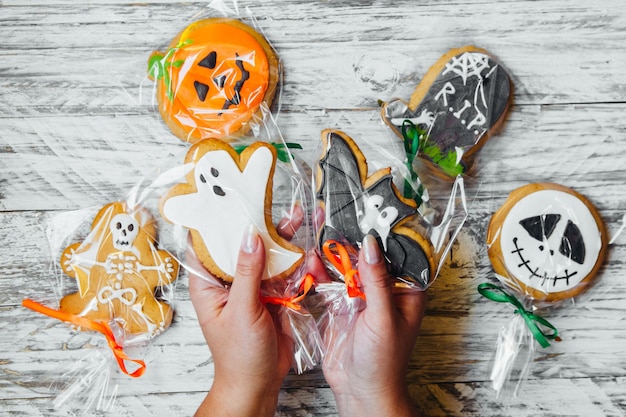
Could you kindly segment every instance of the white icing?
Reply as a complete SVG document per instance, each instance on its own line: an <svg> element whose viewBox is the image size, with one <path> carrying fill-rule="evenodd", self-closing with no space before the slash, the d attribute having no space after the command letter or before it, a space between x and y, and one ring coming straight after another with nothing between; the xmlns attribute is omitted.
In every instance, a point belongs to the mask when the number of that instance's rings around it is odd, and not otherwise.
<svg viewBox="0 0 626 417"><path fill-rule="evenodd" d="M526 286L548 293L554 293L568 290L576 286L591 272L600 254L602 244L600 231L593 215L582 201L571 194L555 190L541 190L524 197L513 206L501 227L501 250L507 272ZM584 261L579 263L560 253L559 248L569 219L580 231L585 247ZM530 236L519 222L532 216L548 215L551 214L561 216L549 238L544 234L542 242Z"/></svg>
<svg viewBox="0 0 626 417"><path fill-rule="evenodd" d="M301 258L303 254L286 249L273 240L268 231L265 216L265 194L274 158L272 152L266 147L260 147L253 153L242 173L228 152L221 150L206 152L195 165L194 174L197 192L171 197L163 205L163 214L170 222L198 231L213 261L220 270L232 277L235 273L238 255L245 231L250 224L254 224L263 240L267 255L263 280L279 275L290 269ZM214 187L222 191L224 195L218 195Z"/></svg>
<svg viewBox="0 0 626 417"><path fill-rule="evenodd" d="M134 305L137 299L137 291L133 288L121 288L121 284L117 283L114 288L107 286L103 286L100 290L97 295L98 300L100 304L108 303L114 300L117 300L123 304L130 306Z"/></svg>
<svg viewBox="0 0 626 417"><path fill-rule="evenodd" d="M452 57L451 61L446 64L446 69L442 72L443 76L449 72L453 72L462 78L465 86L469 77L475 76L482 80L482 72L484 69L489 68L489 57L485 54L473 52L466 52L457 57Z"/></svg>
<svg viewBox="0 0 626 417"><path fill-rule="evenodd" d="M360 215L358 220L361 231L365 234L369 233L373 229L378 233L383 243L384 250L387 250L386 243L390 232L391 226L398 216L398 211L396 208L391 206L382 208L384 203L383 197L379 195L371 195L365 200L364 211L359 213Z"/></svg>

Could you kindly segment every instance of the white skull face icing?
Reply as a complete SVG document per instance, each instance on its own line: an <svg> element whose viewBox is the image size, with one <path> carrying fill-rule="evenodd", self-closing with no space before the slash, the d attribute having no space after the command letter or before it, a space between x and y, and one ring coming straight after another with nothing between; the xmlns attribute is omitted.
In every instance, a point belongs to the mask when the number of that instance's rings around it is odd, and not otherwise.
<svg viewBox="0 0 626 417"><path fill-rule="evenodd" d="M121 213L123 214L118 214L113 217L109 225L110 230L112 234L113 247L118 250L127 251L131 250L139 230L139 225L136 219L129 215Z"/></svg>
<svg viewBox="0 0 626 417"><path fill-rule="evenodd" d="M525 285L545 293L555 293L569 290L586 278L593 269L598 259L602 245L601 234L595 219L586 205L575 196L565 192L554 190L541 190L528 195L520 200L510 211L502 225L500 241L505 265L510 274Z"/></svg>
<svg viewBox="0 0 626 417"><path fill-rule="evenodd" d="M290 268L303 255L280 246L269 234L265 218L265 195L273 160L272 152L267 147L259 147L249 159L242 173L228 152L221 150L208 152L201 157L195 165L194 174L197 192L173 197L167 200L163 207L163 213L169 221L197 231L201 235L203 242L217 267L230 276L234 276L240 246L246 229L251 223L256 226L263 241L268 256L264 273L264 279L279 275Z"/></svg>

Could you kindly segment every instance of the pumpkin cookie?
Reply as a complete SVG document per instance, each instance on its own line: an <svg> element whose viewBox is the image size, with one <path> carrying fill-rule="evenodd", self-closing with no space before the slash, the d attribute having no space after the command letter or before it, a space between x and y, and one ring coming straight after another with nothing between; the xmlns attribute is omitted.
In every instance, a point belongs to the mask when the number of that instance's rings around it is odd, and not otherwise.
<svg viewBox="0 0 626 417"><path fill-rule="evenodd" d="M74 243L65 249L61 256L61 268L69 276L76 279L78 286L78 292L62 297L59 310L94 320L107 321L114 320L126 331L133 334L145 333L153 336L163 331L170 325L172 318L172 309L168 304L155 298L155 290L159 287L170 284L178 277L178 263L169 252L155 248L155 220L144 210L130 210L124 203L116 202L104 206L95 217L90 234L83 242Z"/></svg>
<svg viewBox="0 0 626 417"><path fill-rule="evenodd" d="M607 234L599 214L591 202L577 192L561 185L549 183L534 183L514 190L501 208L497 210L489 223L487 241L489 246L488 253L495 272L510 282L511 286L534 299L550 302L572 297L584 290L598 271L606 255L607 243Z"/></svg>
<svg viewBox="0 0 626 417"><path fill-rule="evenodd" d="M187 183L176 185L166 193L161 202L161 212L164 218L171 223L183 226L190 230L193 249L199 259L212 274L226 281L232 281L235 273L239 251L245 230L252 224L256 226L263 241L267 255L263 279L286 277L294 271L304 258L304 251L279 236L272 222L272 188L276 159L276 149L269 144L257 142L245 148L240 156L229 144L217 139L206 139L192 146L186 156L185 163L194 167L187 176Z"/></svg>
<svg viewBox="0 0 626 417"><path fill-rule="evenodd" d="M398 136L402 137L402 126L406 119L416 125L421 132L420 155L440 168L446 175L453 176L463 173L468 167L470 158L500 126L504 120L513 98L513 85L505 69L485 50L470 45L451 50L441 57L429 70L415 90L408 103L396 99L384 104L382 110L382 118Z"/></svg>
<svg viewBox="0 0 626 417"><path fill-rule="evenodd" d="M249 128L249 121L258 112L263 103L270 107L275 95L280 72L278 58L266 39L252 28L238 20L225 18L212 18L194 22L184 30L171 42L169 50L164 53L155 52L150 56L148 65L149 77L157 81L157 100L161 115L174 134L183 140L193 143L208 137L220 138L245 133Z"/></svg>

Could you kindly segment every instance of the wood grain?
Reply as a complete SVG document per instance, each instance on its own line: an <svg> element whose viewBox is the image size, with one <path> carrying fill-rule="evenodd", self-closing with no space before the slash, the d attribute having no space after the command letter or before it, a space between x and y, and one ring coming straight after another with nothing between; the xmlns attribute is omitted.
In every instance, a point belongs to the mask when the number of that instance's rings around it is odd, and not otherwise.
<svg viewBox="0 0 626 417"><path fill-rule="evenodd" d="M401 163L402 145L380 121L378 100L407 99L433 62L450 48L473 43L492 52L511 73L515 87L515 103L502 132L485 145L465 179L469 211L467 222L445 263L442 272L428 292L428 311L411 359L408 377L411 395L425 416L626 416L626 232L617 236L594 287L575 300L542 312L559 330L564 340L536 353L532 374L517 398L496 398L487 378L499 327L511 320L512 309L483 299L476 291L477 284L494 279L484 243L488 219L512 189L531 181L555 181L587 195L599 209L612 236L621 229L626 211L626 174L621 159L626 152L626 54L626 8L620 0L590 3L579 0L447 2L436 0L416 2L270 0L240 4L242 13L248 8L283 60L284 76L277 122L285 139L303 144L299 157L312 165L319 154L319 131L330 127L344 130L360 143L373 168ZM151 51L164 47L189 21L211 14L206 3L169 0L133 3L122 0L75 1L3 0L0 4L0 251L0 408L0 415L64 416L85 414L78 404L54 410L48 385L81 360L108 353L98 335L75 332L66 325L21 308L25 296L54 306L61 290L75 285L54 268L62 234L50 234L52 220L73 210L93 208L124 197L137 182L181 162L188 147L168 132L152 102L152 83L146 79L146 61ZM115 377L121 388L114 415L192 415L212 383L213 365L189 299L185 274L176 283L174 320L169 331L131 352L149 362L147 374L138 381ZM319 368L301 375L288 375L281 392L277 416L337 416L334 398Z"/></svg>

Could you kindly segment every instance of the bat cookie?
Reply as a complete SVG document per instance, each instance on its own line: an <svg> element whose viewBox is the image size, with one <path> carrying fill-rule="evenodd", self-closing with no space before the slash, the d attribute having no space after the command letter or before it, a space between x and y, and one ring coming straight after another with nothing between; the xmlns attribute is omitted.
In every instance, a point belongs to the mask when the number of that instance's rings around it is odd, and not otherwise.
<svg viewBox="0 0 626 417"><path fill-rule="evenodd" d="M513 86L509 76L503 67L485 50L470 45L451 50L441 57L429 70L411 96L408 103L398 99L393 100L383 105L382 117L385 122L398 136L402 137L402 124L408 119L423 132L421 136L420 155L438 166L446 175L453 176L463 173L468 167L471 157L502 124L512 101L513 95Z"/></svg>
<svg viewBox="0 0 626 417"><path fill-rule="evenodd" d="M172 309L168 304L155 298L155 292L158 288L171 283L177 278L178 264L171 254L164 250L157 249L155 242L156 229L153 217L144 209L131 209L121 202L106 204L98 213L93 221L91 232L83 242L75 243L66 248L61 255L61 267L65 274L77 280L78 292L62 297L59 310L94 320L115 321L126 331L133 334L145 333L151 335L155 335L163 331L170 325L172 318Z"/></svg>
<svg viewBox="0 0 626 417"><path fill-rule="evenodd" d="M273 49L262 35L249 26L238 20L226 18L210 18L192 23L172 41L167 53L155 52L150 56L148 64L149 77L157 82L157 99L160 113L172 132L182 140L194 143L205 138L223 138L236 134L244 134L249 128L248 122L260 109L262 103L270 107L275 95L280 72L278 59Z"/></svg>
<svg viewBox="0 0 626 417"><path fill-rule="evenodd" d="M272 188L276 159L276 149L269 144L257 142L246 148L240 155L228 144L218 139L206 139L192 146L186 156L186 163L194 167L187 175L187 183L175 185L161 200L161 213L166 220L190 230L193 249L204 266L214 275L226 281L232 281L235 273L239 251L245 230L253 223L258 230L266 249L266 265L262 279L281 278L290 275L303 260L304 251L279 236L272 222Z"/></svg>
<svg viewBox="0 0 626 417"><path fill-rule="evenodd" d="M393 182L390 168L381 169L368 177L368 170L365 157L353 140L344 133L336 130L327 129L322 132L323 154L319 161L316 174L317 190L316 196L325 212L325 221L318 238L320 246L327 240L347 241L358 248L366 234L375 235L388 262L390 271L393 275L410 284L416 284L423 289L430 283L434 274L432 250L430 243L410 226L410 221L417 221L415 201L402 197Z"/></svg>
<svg viewBox="0 0 626 417"><path fill-rule="evenodd" d="M599 270L606 255L607 235L604 225L595 207L582 195L566 187L551 183L533 183L514 190L500 209L493 215L488 228L487 241L489 245L488 253L495 271L513 286L534 299L551 302L572 297L583 291Z"/></svg>

